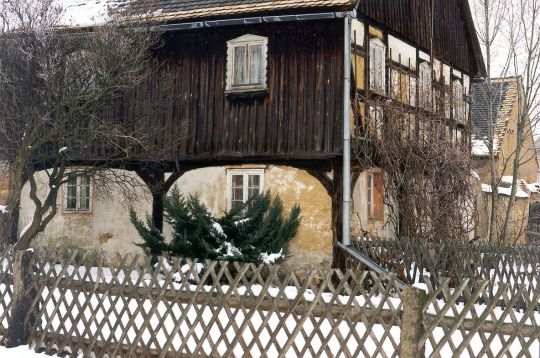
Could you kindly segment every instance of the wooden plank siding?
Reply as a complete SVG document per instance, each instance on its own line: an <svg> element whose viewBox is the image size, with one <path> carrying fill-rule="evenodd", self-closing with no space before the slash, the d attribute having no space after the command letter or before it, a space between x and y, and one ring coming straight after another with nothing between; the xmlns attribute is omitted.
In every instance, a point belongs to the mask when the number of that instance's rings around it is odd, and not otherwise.
<svg viewBox="0 0 540 358"><path fill-rule="evenodd" d="M385 31L418 45L425 51L430 52L432 43L431 18L431 2L433 2L433 53L435 57L449 63L474 77L481 71L475 63L474 49L470 36L476 36L469 32L465 18L466 9L463 8L463 0L434 0L430 1L422 0L361 0L358 9L361 15L373 20L380 25Z"/></svg>
<svg viewBox="0 0 540 358"><path fill-rule="evenodd" d="M276 157L286 159L314 159L335 157L341 155L342 145L342 127L343 39L342 20L271 24L167 33L165 45L159 55L164 61L163 69L126 99L117 115L123 122L140 126L150 125L164 128L163 135L159 135L155 142L168 149L165 160L183 160ZM226 96L225 91L227 41L245 34L254 34L269 37L268 48L268 94L255 98L231 98ZM145 120L145 114L151 113L152 120Z"/></svg>

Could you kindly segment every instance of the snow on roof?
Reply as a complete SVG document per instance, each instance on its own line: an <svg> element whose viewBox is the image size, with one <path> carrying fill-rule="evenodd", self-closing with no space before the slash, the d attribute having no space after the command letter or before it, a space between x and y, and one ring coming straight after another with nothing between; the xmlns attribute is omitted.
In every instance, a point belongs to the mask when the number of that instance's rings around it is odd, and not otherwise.
<svg viewBox="0 0 540 358"><path fill-rule="evenodd" d="M76 0L72 1L68 0L59 0L58 4L63 7L64 13L61 21L62 25L73 26L80 26L91 25L97 23L101 23L105 20L107 13L106 1L94 0Z"/></svg>
<svg viewBox="0 0 540 358"><path fill-rule="evenodd" d="M473 139L472 142L472 154L476 156L487 156L489 153L488 147L486 144L484 140L477 139Z"/></svg>
<svg viewBox="0 0 540 358"><path fill-rule="evenodd" d="M537 183L532 184L528 184L524 179L518 179L517 184L516 194L516 198L529 198L529 193L538 193L539 187ZM508 187L498 186L498 194L506 196L510 196L511 194L512 186ZM482 191L486 193L491 193L492 189L491 185L482 183L481 186ZM504 183L512 183L512 176L503 176L501 181Z"/></svg>
<svg viewBox="0 0 540 358"><path fill-rule="evenodd" d="M526 184L528 190L532 193L536 193L540 192L540 184L538 183L534 183L530 184Z"/></svg>
<svg viewBox="0 0 540 358"><path fill-rule="evenodd" d="M502 176L501 178L501 182L503 183L512 184L513 180L513 176Z"/></svg>
<svg viewBox="0 0 540 358"><path fill-rule="evenodd" d="M57 0L57 4L63 8L64 12L61 20L61 24L67 26L85 26L103 23L108 19L109 10L116 7L131 1L132 0Z"/></svg>

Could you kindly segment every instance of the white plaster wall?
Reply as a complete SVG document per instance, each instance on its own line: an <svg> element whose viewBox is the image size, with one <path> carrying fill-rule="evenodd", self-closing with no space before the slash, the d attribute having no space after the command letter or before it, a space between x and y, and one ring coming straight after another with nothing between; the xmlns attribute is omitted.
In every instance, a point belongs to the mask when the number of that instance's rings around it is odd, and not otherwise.
<svg viewBox="0 0 540 358"><path fill-rule="evenodd" d="M129 205L133 206L140 217L145 218L147 212L151 212L151 202L147 193L141 185L139 191L139 199L134 202L124 203L122 195L117 191L108 196L98 194L97 190L93 190L92 213L63 213L63 187L60 191L58 201L58 212L46 228L44 232L40 233L36 241L36 245L53 246L63 246L90 249L99 249L109 252L132 253L138 253L143 251L134 244L142 241L129 219ZM29 198L29 184L26 184L23 189L21 200L21 212L19 222L19 230L23 229L31 221L35 207L33 203ZM44 197L47 192L47 177L43 171L36 175L40 197ZM99 242L102 236L112 236L104 242Z"/></svg>
<svg viewBox="0 0 540 358"><path fill-rule="evenodd" d="M273 195L278 194L284 202L284 206L287 211L296 203L300 204L302 221L299 231L289 246L289 254L286 264L295 268L320 267L330 268L332 257L331 204L330 198L320 183L305 171L285 166L243 165L228 168L264 169L264 190L270 190ZM218 215L224 212L227 208L227 167L208 167L188 172L178 179L175 184L184 195L197 195L212 213Z"/></svg>
<svg viewBox="0 0 540 358"><path fill-rule="evenodd" d="M281 196L287 213L294 204L300 203L302 222L298 233L291 243L286 264L293 268L330 267L332 258L331 201L323 186L314 178L304 171L284 166L246 165L233 168L264 169L264 189ZM64 246L91 249L100 249L110 252L131 253L142 252L135 244L142 241L130 221L128 208L131 204L143 220L151 210L151 199L148 190L140 188L138 200L127 205L123 204L121 194L117 192L107 197L99 196L93 198L92 212L76 214L63 212L63 192L60 193L58 201L58 213L36 241L37 245ZM227 167L208 167L187 172L173 184L185 195L197 195L214 216L222 214L227 209ZM29 198L29 184L24 187L21 201L20 230L30 222L35 207ZM47 189L45 173L40 173L37 178L40 185L39 191L44 198ZM170 238L170 227L164 225L165 236ZM103 234L112 236L105 242L99 242Z"/></svg>

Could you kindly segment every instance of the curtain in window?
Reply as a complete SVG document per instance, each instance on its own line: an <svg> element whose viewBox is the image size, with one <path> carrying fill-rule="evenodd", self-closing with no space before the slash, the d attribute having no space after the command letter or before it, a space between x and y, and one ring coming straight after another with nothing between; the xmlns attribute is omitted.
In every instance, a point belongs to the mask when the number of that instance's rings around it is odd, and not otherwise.
<svg viewBox="0 0 540 358"><path fill-rule="evenodd" d="M234 57L233 62L234 66L233 71L233 83L236 85L242 85L248 83L247 58L247 46L234 46Z"/></svg>
<svg viewBox="0 0 540 358"><path fill-rule="evenodd" d="M250 61L249 66L249 74L250 72L249 80L249 84L262 84L262 44L257 44L255 45L249 45L249 57Z"/></svg>

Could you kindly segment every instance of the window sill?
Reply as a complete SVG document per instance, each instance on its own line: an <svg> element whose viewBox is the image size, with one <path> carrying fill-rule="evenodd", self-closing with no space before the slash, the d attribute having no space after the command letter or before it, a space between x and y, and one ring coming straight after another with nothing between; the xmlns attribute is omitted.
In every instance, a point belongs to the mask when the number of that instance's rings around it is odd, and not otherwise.
<svg viewBox="0 0 540 358"><path fill-rule="evenodd" d="M265 97L268 93L268 89L263 87L258 87L256 88L237 88L233 89L225 90L225 94L227 98L234 99L243 99L260 98Z"/></svg>
<svg viewBox="0 0 540 358"><path fill-rule="evenodd" d="M77 215L75 214L84 215L88 215L92 214L92 210L73 210L63 209L62 214L67 215Z"/></svg>

